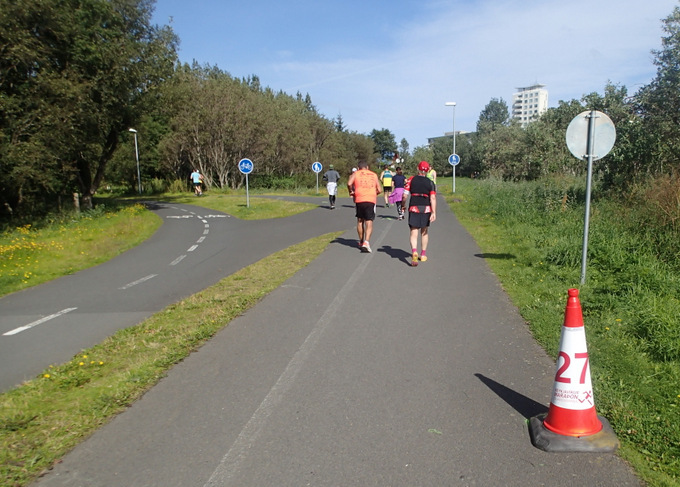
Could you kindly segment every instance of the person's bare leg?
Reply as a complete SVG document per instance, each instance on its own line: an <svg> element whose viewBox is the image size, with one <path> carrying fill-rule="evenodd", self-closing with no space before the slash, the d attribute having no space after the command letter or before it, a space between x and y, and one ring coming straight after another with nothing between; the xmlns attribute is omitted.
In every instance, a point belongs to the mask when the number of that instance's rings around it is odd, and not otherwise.
<svg viewBox="0 0 680 487"><path fill-rule="evenodd" d="M373 221L371 220L366 220L365 223L366 227L365 228L365 232L364 237L365 235L365 241L369 241L370 243L371 234L372 236L373 225Z"/></svg>
<svg viewBox="0 0 680 487"><path fill-rule="evenodd" d="M363 243L364 239L364 221L361 219L357 219L357 231L360 244Z"/></svg>
<svg viewBox="0 0 680 487"><path fill-rule="evenodd" d="M411 227L410 230L410 238L409 238L412 251L414 248L417 251L419 229L417 228Z"/></svg>

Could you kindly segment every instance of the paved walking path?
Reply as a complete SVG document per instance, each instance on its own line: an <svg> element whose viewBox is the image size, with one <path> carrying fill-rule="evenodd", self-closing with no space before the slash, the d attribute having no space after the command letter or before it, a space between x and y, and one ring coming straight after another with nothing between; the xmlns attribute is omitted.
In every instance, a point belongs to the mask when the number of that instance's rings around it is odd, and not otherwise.
<svg viewBox="0 0 680 487"><path fill-rule="evenodd" d="M330 245L322 255L245 314L236 319L198 351L173 368L165 378L134 405L78 447L36 484L42 486L445 486L560 486L585 485L610 486L641 485L628 467L614 454L548 454L531 446L526 420L548 409L556 364L535 344L522 318L510 303L475 244L441 200L437 222L432 226L428 262L410 268L407 223L395 220L395 208L379 208L369 255L358 252L351 201L339 200L339 209L328 212L328 218L347 218L347 232ZM555 326L560 327L564 316L555 316Z"/></svg>

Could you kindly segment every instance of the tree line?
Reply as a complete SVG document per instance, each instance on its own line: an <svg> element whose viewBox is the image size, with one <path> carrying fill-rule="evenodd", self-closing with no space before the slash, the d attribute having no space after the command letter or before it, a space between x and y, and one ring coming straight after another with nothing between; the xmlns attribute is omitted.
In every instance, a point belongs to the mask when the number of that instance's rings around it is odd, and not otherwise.
<svg viewBox="0 0 680 487"><path fill-rule="evenodd" d="M141 179L146 192L154 188L152 183L185 185L193 168L204 174L209 188L236 189L245 183L236 163L245 156L255 161L258 185L294 187L309 184L311 163L317 160L348 173L361 159L376 162L401 161L407 168L420 160L429 160L440 173L452 172L447 160L451 150L451 138L436 138L433 144L411 149L404 138L398 144L388 128L375 129L368 135L348 130L340 114L331 119L318 112L308 93L291 95L262 86L256 74L239 80L217 67L177 62L178 39L170 27L150 24L154 0L0 0L0 217L4 219L37 217L66 206L74 192L80 194L85 208L91 207L94 195L108 186L138 187L131 127L139 134ZM504 99L492 99L480 114L475 133L458 135L457 153L461 156L460 174L516 180L532 180L554 174L581 174L585 165L569 153L564 140L568 123L581 111L593 109L606 112L617 126L617 142L612 152L595 166L605 187L625 191L634 181L676 174L680 155L680 10L677 6L663 22L664 33L661 48L652 52L658 75L651 83L630 96L625 86L608 83L603 94L589 93L578 100L562 101L524 129L512 119Z"/></svg>

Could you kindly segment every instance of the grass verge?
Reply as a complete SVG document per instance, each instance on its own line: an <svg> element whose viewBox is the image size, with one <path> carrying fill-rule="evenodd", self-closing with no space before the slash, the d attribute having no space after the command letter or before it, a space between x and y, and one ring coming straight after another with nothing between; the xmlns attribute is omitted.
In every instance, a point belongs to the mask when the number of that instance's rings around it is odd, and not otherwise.
<svg viewBox="0 0 680 487"><path fill-rule="evenodd" d="M19 486L27 484L95 430L130 405L164 376L167 370L199 347L233 319L241 314L315 258L342 232L317 237L274 254L224 279L215 285L156 314L139 325L120 331L100 344L78 354L69 363L51 367L40 376L18 388L0 395L0 482L5 486Z"/></svg>

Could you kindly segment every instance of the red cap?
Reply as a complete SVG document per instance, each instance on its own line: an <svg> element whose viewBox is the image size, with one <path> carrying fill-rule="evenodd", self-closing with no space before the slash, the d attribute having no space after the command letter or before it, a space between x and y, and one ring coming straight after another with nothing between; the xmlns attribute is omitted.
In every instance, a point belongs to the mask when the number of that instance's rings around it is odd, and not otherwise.
<svg viewBox="0 0 680 487"><path fill-rule="evenodd" d="M425 161L421 161L418 166L418 170L421 171L427 171L431 168L430 167L429 163Z"/></svg>

